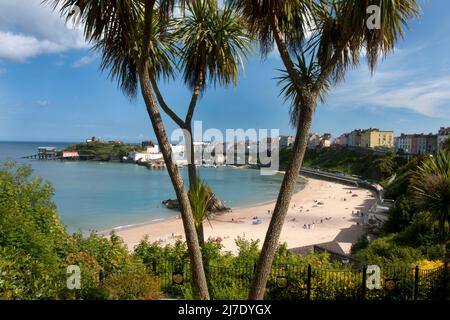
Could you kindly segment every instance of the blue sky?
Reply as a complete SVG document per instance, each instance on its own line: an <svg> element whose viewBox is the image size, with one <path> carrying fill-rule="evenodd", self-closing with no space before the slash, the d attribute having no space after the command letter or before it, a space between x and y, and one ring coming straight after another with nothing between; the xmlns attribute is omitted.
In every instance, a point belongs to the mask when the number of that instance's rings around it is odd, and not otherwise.
<svg viewBox="0 0 450 320"><path fill-rule="evenodd" d="M91 136L96 136L106 140L118 139L131 142L154 137L142 98L130 102L117 88L116 84L107 79L107 75L98 71L99 59L82 40L81 32L65 26L59 17L40 5L40 0L0 0L0 140L29 141L79 141ZM354 129L374 127L387 130L394 130L396 134L419 132L436 132L439 127L450 125L450 10L450 2L443 0L423 1L423 15L419 21L412 23L405 39L399 42L397 50L380 63L373 78L364 64L348 73L345 81L332 90L325 104L319 106L314 119L313 131L319 133L330 132L335 136ZM237 88L209 88L198 105L195 119L203 121L204 128L232 129L243 128L278 128L282 134L292 134L288 114L289 107L278 95L279 90L276 85L277 68L283 67L279 58L274 52L264 62L257 56L250 57ZM163 93L172 108L184 115L191 93L178 81L162 84ZM177 127L165 117L166 129L170 132Z"/></svg>

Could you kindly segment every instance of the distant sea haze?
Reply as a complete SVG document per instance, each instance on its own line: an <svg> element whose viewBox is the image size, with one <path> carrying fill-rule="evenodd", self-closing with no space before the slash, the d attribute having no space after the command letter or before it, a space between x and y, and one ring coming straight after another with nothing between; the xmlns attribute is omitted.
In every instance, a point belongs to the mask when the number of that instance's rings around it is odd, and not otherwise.
<svg viewBox="0 0 450 320"><path fill-rule="evenodd" d="M105 230L113 228L160 221L178 215L176 211L166 209L161 202L170 198L176 198L173 188L166 170L152 170L132 164L128 164L101 162L85 162L24 160L20 157L35 154L39 146L54 146L61 150L71 143L39 142L0 142L0 162L11 159L21 163L31 164L34 170L33 175L41 177L51 182L55 189L54 201L63 222L71 233L79 229L85 232L91 230ZM224 167L220 168L200 168L200 176L229 207L241 207L271 201L276 199L282 179L282 175L268 176L261 176L259 170ZM187 182L187 170L183 168L182 173Z"/></svg>

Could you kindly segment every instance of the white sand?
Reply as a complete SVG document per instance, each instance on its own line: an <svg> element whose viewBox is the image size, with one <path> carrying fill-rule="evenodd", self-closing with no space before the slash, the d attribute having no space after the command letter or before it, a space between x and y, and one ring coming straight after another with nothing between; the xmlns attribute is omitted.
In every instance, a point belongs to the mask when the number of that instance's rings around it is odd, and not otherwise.
<svg viewBox="0 0 450 320"><path fill-rule="evenodd" d="M362 233L362 218L352 214L352 211L366 211L375 201L374 195L368 190L315 179L308 178L304 189L300 191L293 196L279 242L286 242L289 248L299 247L333 241L338 242L345 252L349 251L351 244L355 242ZM235 238L240 237L247 239L260 239L261 247L270 221L268 210L274 211L275 202L268 204L235 209L233 212L220 215L212 220L212 229L209 223L204 223L205 239L221 237L226 251L236 252ZM150 241L160 241L163 245L175 242L177 237L184 239L184 234L181 219L171 219L163 222L134 227L116 232L123 239L131 251L144 236L148 235ZM263 220L261 224L256 225L252 223L255 216ZM305 229L304 224L311 224L310 229ZM321 201L323 205L316 204ZM352 197L354 193L358 197Z"/></svg>

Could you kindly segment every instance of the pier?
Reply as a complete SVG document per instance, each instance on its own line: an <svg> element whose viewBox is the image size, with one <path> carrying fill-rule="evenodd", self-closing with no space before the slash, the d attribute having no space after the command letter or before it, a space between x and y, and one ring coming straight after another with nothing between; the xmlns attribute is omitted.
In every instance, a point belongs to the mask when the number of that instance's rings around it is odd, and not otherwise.
<svg viewBox="0 0 450 320"><path fill-rule="evenodd" d="M89 159L93 157L92 155L81 155L76 151L59 151L54 147L39 147L36 154L31 155L22 157L22 159L48 160L78 160L81 158L85 159Z"/></svg>

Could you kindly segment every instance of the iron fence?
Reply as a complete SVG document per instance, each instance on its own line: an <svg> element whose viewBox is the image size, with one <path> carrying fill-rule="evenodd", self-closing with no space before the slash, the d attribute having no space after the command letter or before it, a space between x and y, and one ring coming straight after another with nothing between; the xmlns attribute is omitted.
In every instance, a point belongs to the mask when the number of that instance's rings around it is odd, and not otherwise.
<svg viewBox="0 0 450 320"><path fill-rule="evenodd" d="M368 274L365 266L357 270L330 270L315 268L310 265L280 264L273 264L266 289L266 298L278 300L364 300L431 300L444 298L444 266L433 269L410 268L387 266L381 268L378 287L370 289L367 284L373 278L373 274ZM255 265L241 266L229 266L205 265L205 271L212 299L246 299L254 273ZM157 280L161 291L169 295L185 297L191 292L191 273L189 261L159 261L153 260L148 266L148 270Z"/></svg>

